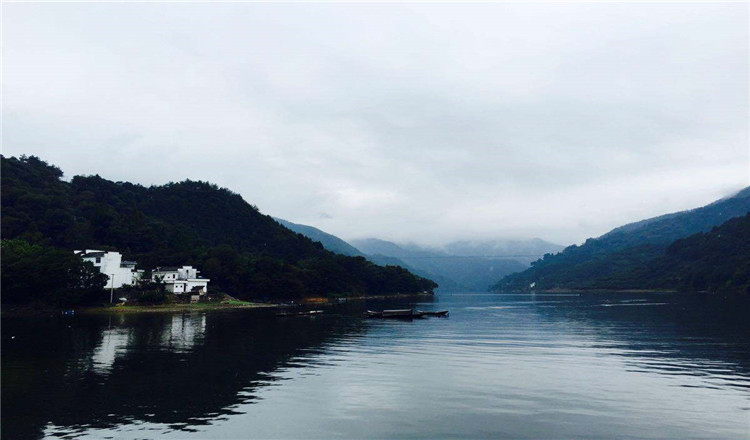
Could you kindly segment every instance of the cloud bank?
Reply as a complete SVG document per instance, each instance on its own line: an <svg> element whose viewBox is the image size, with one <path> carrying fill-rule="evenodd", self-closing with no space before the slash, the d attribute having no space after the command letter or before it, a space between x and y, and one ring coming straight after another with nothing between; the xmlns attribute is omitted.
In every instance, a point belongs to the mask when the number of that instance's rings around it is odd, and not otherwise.
<svg viewBox="0 0 750 440"><path fill-rule="evenodd" d="M208 180L234 190L268 214L312 225L345 238L371 237L436 244L455 239L539 237L565 244L580 241L632 220L702 205L750 183L750 154L748 144L748 5L744 3L410 4L126 3L11 4L3 6L3 155L35 154L61 167L66 175L91 174L149 185L187 179Z"/></svg>

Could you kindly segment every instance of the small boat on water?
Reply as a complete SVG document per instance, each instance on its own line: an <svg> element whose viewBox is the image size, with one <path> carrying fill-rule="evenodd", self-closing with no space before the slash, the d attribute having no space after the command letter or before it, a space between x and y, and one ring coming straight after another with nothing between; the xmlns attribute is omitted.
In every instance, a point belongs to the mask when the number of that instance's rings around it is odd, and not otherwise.
<svg viewBox="0 0 750 440"><path fill-rule="evenodd" d="M369 310L364 313L365 318L395 319L416 319L431 316L437 316L442 317L448 315L448 311L427 312L411 309L392 309L394 310L373 311Z"/></svg>
<svg viewBox="0 0 750 440"><path fill-rule="evenodd" d="M417 311L416 313L420 314L423 316L448 317L449 311L447 310L443 310L441 311Z"/></svg>
<svg viewBox="0 0 750 440"><path fill-rule="evenodd" d="M403 319L411 319L414 317L414 313L413 309L391 309L393 310L373 311L369 310L365 312L365 317L372 318L380 318Z"/></svg>
<svg viewBox="0 0 750 440"><path fill-rule="evenodd" d="M322 310L314 310L310 311L290 312L281 312L276 314L277 317L295 317L310 316L314 316L320 314L324 313L323 312Z"/></svg>

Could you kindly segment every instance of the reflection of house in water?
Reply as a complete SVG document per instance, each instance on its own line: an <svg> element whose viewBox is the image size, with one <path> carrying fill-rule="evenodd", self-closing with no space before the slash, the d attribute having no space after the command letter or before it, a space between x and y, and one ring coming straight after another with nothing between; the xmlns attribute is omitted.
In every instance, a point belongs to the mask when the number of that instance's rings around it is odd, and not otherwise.
<svg viewBox="0 0 750 440"><path fill-rule="evenodd" d="M162 327L159 342L154 342L168 349L174 349L178 351L183 351L191 349L203 340L206 327L206 315L179 314L171 316L170 320ZM117 358L125 354L128 350L130 345L134 343L133 327L113 327L102 331L101 341L92 352L91 357L92 369L98 373L105 374L110 373Z"/></svg>
<svg viewBox="0 0 750 440"><path fill-rule="evenodd" d="M173 315L171 321L171 325L166 326L162 335L162 344L167 347L183 350L191 349L196 343L202 341L205 333L206 325L206 314L180 314L178 315Z"/></svg>
<svg viewBox="0 0 750 440"><path fill-rule="evenodd" d="M23 363L29 380L21 387L3 388L3 399L11 403L3 408L2 438L102 438L114 436L122 438L155 437L161 431L143 431L159 427L170 430L165 437L211 437L211 431L200 432L219 419L236 415L238 405L256 402L262 390L275 381L276 373L289 366L292 359L312 359L309 355L339 341L359 340L368 328L367 323L357 319L303 320L292 323L263 319L239 319L235 313L195 313L174 315L157 313L113 315L110 329L107 321L95 316L76 316L80 331L93 332L89 338L79 332L59 331L59 325L30 325L26 319L4 322L3 333L22 334L21 328L38 328L38 340L57 349L41 349L39 344L18 344L17 358L33 360ZM97 369L108 369L104 373L91 369L92 354L97 362ZM63 370L54 366L62 362L71 367ZM248 436L246 431L237 436Z"/></svg>
<svg viewBox="0 0 750 440"><path fill-rule="evenodd" d="M92 366L95 371L101 373L108 373L111 369L118 355L124 353L131 340L131 328L110 328L102 332L102 340L92 353Z"/></svg>

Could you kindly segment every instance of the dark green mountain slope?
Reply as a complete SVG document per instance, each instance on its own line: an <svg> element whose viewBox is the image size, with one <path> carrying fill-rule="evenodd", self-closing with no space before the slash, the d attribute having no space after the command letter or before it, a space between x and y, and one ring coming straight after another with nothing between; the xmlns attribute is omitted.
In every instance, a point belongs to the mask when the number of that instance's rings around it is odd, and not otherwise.
<svg viewBox="0 0 750 440"><path fill-rule="evenodd" d="M213 290L222 290L242 298L290 298L308 296L379 294L419 292L437 287L433 282L413 275L400 267L380 267L362 258L337 255L325 250L320 244L287 229L243 200L240 195L208 183L188 181L147 188L125 182L112 182L97 176L76 176L69 183L61 180L62 171L34 157L8 158L2 157L2 239L18 239L68 250L87 248L118 249L126 258L138 260L142 269L162 265L193 265L199 267L205 276L211 278Z"/></svg>
<svg viewBox="0 0 750 440"><path fill-rule="evenodd" d="M596 239L590 239L580 246L570 246L560 253L554 255L548 254L532 264L531 269L507 276L493 287L497 290L521 290L531 288L532 282L536 289L570 288L575 289L602 288L641 288L642 284L635 285L633 277L625 277L624 274L649 265L664 255L669 245L679 239L698 233L706 232L734 217L743 216L750 211L750 189L746 189L731 197L723 199L701 208L658 217L620 227ZM622 284L627 279L630 284Z"/></svg>
<svg viewBox="0 0 750 440"><path fill-rule="evenodd" d="M737 292L750 293L750 213L745 216L734 218L706 233L699 233L686 238L677 240L668 247L664 255L648 263L619 274L606 281L610 285L646 288L665 288L695 291L728 292Z"/></svg>

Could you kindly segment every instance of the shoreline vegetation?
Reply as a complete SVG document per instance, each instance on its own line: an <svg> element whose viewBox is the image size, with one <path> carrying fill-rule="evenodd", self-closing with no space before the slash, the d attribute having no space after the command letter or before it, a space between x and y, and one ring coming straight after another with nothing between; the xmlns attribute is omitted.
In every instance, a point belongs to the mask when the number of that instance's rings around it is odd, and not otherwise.
<svg viewBox="0 0 750 440"><path fill-rule="evenodd" d="M233 299L211 302L181 303L172 303L148 305L142 304L124 304L88 306L82 306L70 308L52 307L36 308L30 305L22 306L4 306L0 312L1 316L37 316L53 314L60 314L71 311L75 314L83 314L87 315L102 314L162 313L180 313L198 311L234 310L245 309L268 309L291 308L310 306L330 306L339 302L338 298L308 298L299 303L274 303L256 302ZM367 296L340 297L346 302L357 301L433 297L434 293L416 293L412 294L377 295Z"/></svg>

